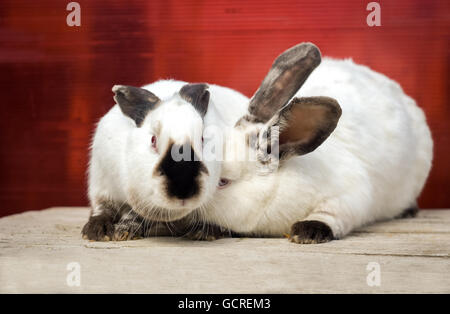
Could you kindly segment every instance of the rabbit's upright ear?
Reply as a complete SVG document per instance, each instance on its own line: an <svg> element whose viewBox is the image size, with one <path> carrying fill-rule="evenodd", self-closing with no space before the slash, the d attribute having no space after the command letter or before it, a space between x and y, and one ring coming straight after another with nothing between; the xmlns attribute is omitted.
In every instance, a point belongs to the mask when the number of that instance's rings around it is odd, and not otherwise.
<svg viewBox="0 0 450 314"><path fill-rule="evenodd" d="M247 119L253 122L266 122L274 116L277 111L285 105L296 93L311 73L321 62L321 55L319 50L313 43L301 43L287 50L277 57L268 73L258 89L250 101L249 108L249 115Z"/></svg>
<svg viewBox="0 0 450 314"><path fill-rule="evenodd" d="M279 136L278 141L280 158L285 158L292 155L303 155L313 151L324 142L335 129L342 112L338 103L335 99L327 97L304 97L300 98L295 98L284 108L270 120L267 127L275 126L279 126Z"/></svg>
<svg viewBox="0 0 450 314"><path fill-rule="evenodd" d="M210 96L208 89L208 85L204 83L196 83L190 84L185 85L180 89L179 93L182 98L191 103L201 116L203 118L207 112Z"/></svg>
<svg viewBox="0 0 450 314"><path fill-rule="evenodd" d="M137 127L140 127L146 116L149 110L153 109L160 101L158 97L149 91L141 88L130 86L120 85L116 85L111 89L115 94L114 99L120 107L123 113L135 121Z"/></svg>

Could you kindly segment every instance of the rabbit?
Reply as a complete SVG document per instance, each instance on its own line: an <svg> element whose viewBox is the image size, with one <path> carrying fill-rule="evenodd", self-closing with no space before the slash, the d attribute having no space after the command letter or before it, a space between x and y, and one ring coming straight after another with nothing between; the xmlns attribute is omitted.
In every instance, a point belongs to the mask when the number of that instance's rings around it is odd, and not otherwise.
<svg viewBox="0 0 450 314"><path fill-rule="evenodd" d="M380 220L415 214L417 210L416 200L422 190L431 168L433 143L424 113L396 82L366 67L347 60L322 59L319 49L311 43L303 43L290 48L277 57L256 93L249 99L235 91L215 85L195 84L173 81L161 81L145 87L143 92L151 104L147 104L129 87L114 87L118 104L100 122L94 138L89 175L89 193L93 209L91 217L83 232L90 239L109 238L122 229L126 239L138 229L111 219L105 212L120 212L118 203L131 207L124 216L138 217L154 225L153 230L164 222L182 223L181 232L195 234L198 239L208 239L233 234L244 236L279 237L286 235L293 243L321 243L342 238L358 227ZM191 107L189 113L180 114L179 125L184 120L186 126L181 133L197 128L205 130L215 125L224 130L223 159L213 158L190 162L208 170L193 173L184 188L194 181L201 185L196 192L169 200L167 177L155 170L167 157L169 140L162 138L161 156L149 157L150 129L160 122L163 126L178 115L170 107L173 101L186 100L180 106ZM205 142L199 145L192 145L191 157L204 156L212 139L205 134ZM138 119L126 119L127 110L139 112ZM158 118L157 111L167 106L167 114ZM203 134L187 137L197 143ZM106 141L116 133L115 145ZM146 96L149 89L158 95ZM177 147L184 141L176 140L173 145ZM188 165L172 160L171 164ZM249 154L256 158L240 158ZM196 223L201 227L188 229ZM160 177L153 180L149 173ZM211 96L207 103L205 93ZM183 89L190 90L187 97ZM194 120L195 114L203 117Z"/></svg>
<svg viewBox="0 0 450 314"><path fill-rule="evenodd" d="M220 165L218 161L183 161L175 162L172 157L172 151L184 151L194 158L200 159L204 125L209 124L222 127L234 124L245 112L249 99L240 93L229 88L201 83L191 84L182 81L162 80L140 88L131 86L117 85L112 88L116 104L100 120L96 128L91 147L91 154L88 169L88 195L91 206L90 218L83 228L82 233L85 239L100 241L133 239L153 235L185 235L195 239L203 239L203 233L196 230L206 230L205 239L211 238L211 233L215 231L220 234L226 231L218 226L199 224L193 211L209 201L214 194L217 183L220 179Z"/></svg>
<svg viewBox="0 0 450 314"><path fill-rule="evenodd" d="M274 171L266 175L261 175L258 169L266 160L263 155L259 162L224 162L221 175L231 183L224 189L219 189L209 210L205 211L206 220L224 226L239 233L257 236L279 236L286 233L291 241L298 243L320 243L343 237L358 227L377 221L415 213L417 209L416 200L423 187L431 168L433 144L423 111L404 93L399 85L385 76L348 60L333 60L326 57L313 73L313 68L320 63L320 53L314 46L300 45L288 50L278 57L258 90L249 102L248 113L237 122L236 133L246 134L257 131L261 134L271 126L279 125L279 151L280 159ZM305 49L309 58L299 62L306 74L294 74L295 64ZM270 145L259 136L259 145Z"/></svg>

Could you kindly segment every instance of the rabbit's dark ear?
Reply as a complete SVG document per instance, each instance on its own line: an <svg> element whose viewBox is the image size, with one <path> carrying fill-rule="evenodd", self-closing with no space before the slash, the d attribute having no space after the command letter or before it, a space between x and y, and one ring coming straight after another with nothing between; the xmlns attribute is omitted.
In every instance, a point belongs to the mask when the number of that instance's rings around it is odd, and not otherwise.
<svg viewBox="0 0 450 314"><path fill-rule="evenodd" d="M312 152L326 140L336 127L342 112L338 103L335 99L327 97L303 97L301 98L295 98L284 108L280 112L278 117L279 133L279 153L281 158L291 155L303 155Z"/></svg>
<svg viewBox="0 0 450 314"><path fill-rule="evenodd" d="M116 85L111 89L115 94L114 99L120 107L123 113L135 121L137 127L140 127L146 116L149 110L153 109L160 101L158 97L149 91L141 88L130 86L120 85Z"/></svg>
<svg viewBox="0 0 450 314"><path fill-rule="evenodd" d="M324 142L335 129L341 114L341 109L337 101L332 98L326 97L305 97L303 98L295 98L286 106L282 109L266 124L260 137L258 147L260 154L260 161L265 163L282 159L286 159L291 156L298 155L303 155L312 152Z"/></svg>
<svg viewBox="0 0 450 314"><path fill-rule="evenodd" d="M258 122L266 122L293 97L311 73L321 62L321 55L319 50L313 43L301 43L287 50L277 57L268 73L259 88L250 101L249 108L250 115L249 119Z"/></svg>
<svg viewBox="0 0 450 314"><path fill-rule="evenodd" d="M196 83L194 84L189 84L185 85L180 89L179 93L182 98L192 104L202 117L206 114L208 107L210 95L209 91L207 90L209 86L204 83Z"/></svg>

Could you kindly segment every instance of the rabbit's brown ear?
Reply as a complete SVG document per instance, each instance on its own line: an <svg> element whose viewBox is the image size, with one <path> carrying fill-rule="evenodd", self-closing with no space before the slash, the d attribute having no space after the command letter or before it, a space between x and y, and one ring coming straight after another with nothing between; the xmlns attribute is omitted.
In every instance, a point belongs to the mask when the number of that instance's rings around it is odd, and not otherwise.
<svg viewBox="0 0 450 314"><path fill-rule="evenodd" d="M123 113L135 121L136 126L140 127L146 116L149 110L153 109L160 101L158 97L149 91L141 88L130 86L120 85L116 85L111 89L115 94L114 99L120 107Z"/></svg>
<svg viewBox="0 0 450 314"><path fill-rule="evenodd" d="M277 57L268 73L258 89L250 101L249 108L250 120L265 123L274 116L277 111L285 105L296 93L311 73L321 62L321 55L319 50L313 43L301 43L287 50Z"/></svg>
<svg viewBox="0 0 450 314"><path fill-rule="evenodd" d="M324 142L335 129L342 112L338 103L335 99L327 97L303 97L301 98L295 98L284 108L280 112L276 123L279 127L279 154L281 158L291 155L303 155L313 151Z"/></svg>
<svg viewBox="0 0 450 314"><path fill-rule="evenodd" d="M196 83L190 84L185 85L180 89L179 93L181 97L187 101L192 104L202 117L204 117L207 111L210 97L209 91L207 90L209 86L204 83Z"/></svg>
<svg viewBox="0 0 450 314"><path fill-rule="evenodd" d="M305 97L301 98L295 98L286 106L277 113L268 121L260 134L258 141L259 159L263 164L270 163L274 161L283 160L296 155L303 155L312 152L324 142L335 129L341 114L341 109L337 101L332 98L326 97Z"/></svg>

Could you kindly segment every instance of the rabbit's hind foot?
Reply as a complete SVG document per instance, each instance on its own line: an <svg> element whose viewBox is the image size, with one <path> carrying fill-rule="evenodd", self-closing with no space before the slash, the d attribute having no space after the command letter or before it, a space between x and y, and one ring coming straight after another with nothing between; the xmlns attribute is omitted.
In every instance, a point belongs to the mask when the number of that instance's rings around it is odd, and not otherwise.
<svg viewBox="0 0 450 314"><path fill-rule="evenodd" d="M323 243L328 242L334 239L333 233L330 227L326 224L322 222L314 220L306 221L300 221L295 223L291 228L291 232L289 238L291 242L302 244L312 244Z"/></svg>

